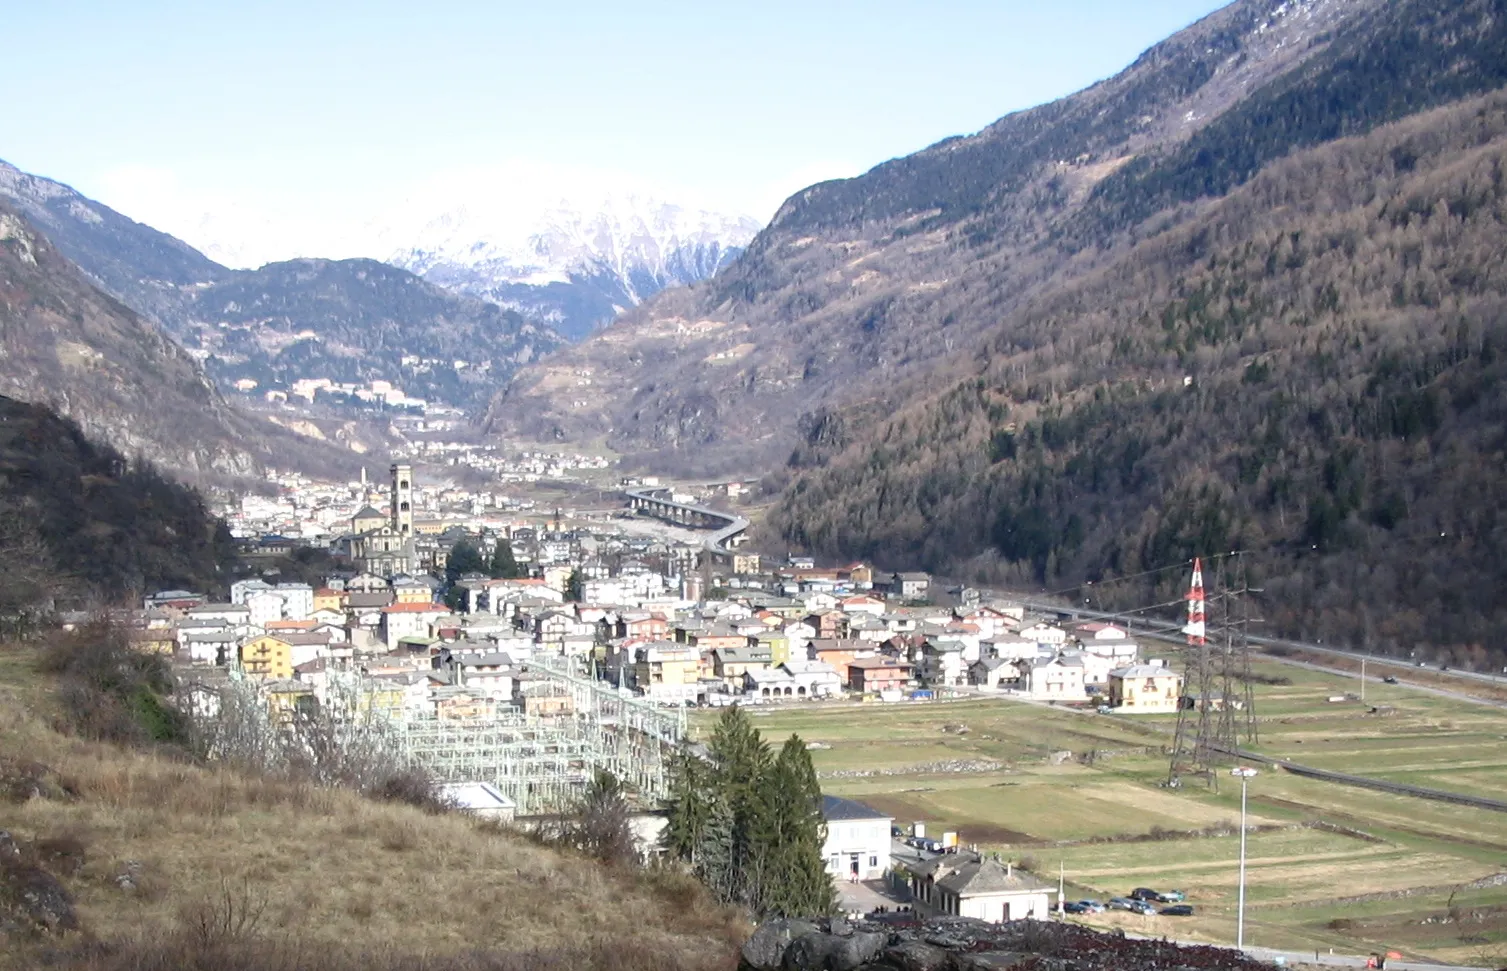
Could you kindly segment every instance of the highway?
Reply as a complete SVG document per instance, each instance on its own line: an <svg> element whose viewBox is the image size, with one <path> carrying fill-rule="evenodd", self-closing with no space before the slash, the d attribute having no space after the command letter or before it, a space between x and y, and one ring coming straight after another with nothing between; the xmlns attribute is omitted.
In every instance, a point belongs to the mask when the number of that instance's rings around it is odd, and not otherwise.
<svg viewBox="0 0 1507 971"><path fill-rule="evenodd" d="M1010 597L1009 593L1000 593L1001 599L1012 600L1035 612L1063 615L1076 619L1113 621L1116 625L1143 635L1182 642L1181 623L1151 620L1136 615L1098 611L1076 606L1025 600ZM1437 665L1420 665L1407 660L1371 654L1363 651L1340 649L1307 642L1251 635L1248 642L1257 647L1283 647L1367 662L1403 671L1426 670L1437 673L1443 669ZM1507 677L1452 668L1447 671L1448 676L1507 687ZM1457 698L1468 698L1474 701L1483 700L1441 689L1431 689L1438 693ZM1429 690L1427 686L1413 685L1411 687ZM1380 677L1367 679L1381 681ZM1280 661L1280 655L1272 655Z"/></svg>
<svg viewBox="0 0 1507 971"><path fill-rule="evenodd" d="M726 543L745 532L750 524L748 520L736 514L703 506L674 502L661 493L668 491L663 489L629 489L624 491L628 498L670 507L688 514L700 515L727 523L705 540L704 547L715 556L729 556L733 553Z"/></svg>

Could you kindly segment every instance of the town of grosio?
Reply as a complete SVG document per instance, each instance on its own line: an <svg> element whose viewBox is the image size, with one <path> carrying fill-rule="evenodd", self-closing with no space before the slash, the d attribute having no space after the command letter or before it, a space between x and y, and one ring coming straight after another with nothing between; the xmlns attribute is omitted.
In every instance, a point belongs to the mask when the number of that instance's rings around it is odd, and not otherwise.
<svg viewBox="0 0 1507 971"><path fill-rule="evenodd" d="M1507 4L1500 0L1106 0L679 11L470 3L349 15L317 0L303 8L17 10L0 73L19 121L0 166L0 971L1063 971L1507 968L1507 170Z"/></svg>

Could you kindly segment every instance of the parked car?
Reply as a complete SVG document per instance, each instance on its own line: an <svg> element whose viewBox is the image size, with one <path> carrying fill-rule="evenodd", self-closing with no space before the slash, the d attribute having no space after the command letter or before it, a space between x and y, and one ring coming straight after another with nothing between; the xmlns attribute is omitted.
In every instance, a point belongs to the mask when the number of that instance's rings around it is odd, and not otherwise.
<svg viewBox="0 0 1507 971"><path fill-rule="evenodd" d="M1156 901L1160 899L1160 894L1154 889L1143 887L1138 887L1129 894L1130 898L1135 900L1150 901Z"/></svg>
<svg viewBox="0 0 1507 971"><path fill-rule="evenodd" d="M1388 676L1383 678L1383 682L1387 684L1398 684L1398 679L1393 676Z"/></svg>
<svg viewBox="0 0 1507 971"><path fill-rule="evenodd" d="M1194 913L1194 909L1191 905L1185 904L1177 904L1161 909L1160 914L1164 916L1192 916Z"/></svg>
<svg viewBox="0 0 1507 971"><path fill-rule="evenodd" d="M1095 900L1082 900L1076 902L1084 908L1084 912L1097 914L1105 911L1105 906L1102 902Z"/></svg>
<svg viewBox="0 0 1507 971"><path fill-rule="evenodd" d="M892 826L891 832L892 838L902 838L904 835L904 830L898 826Z"/></svg>
<svg viewBox="0 0 1507 971"><path fill-rule="evenodd" d="M1153 915L1157 913L1156 905L1143 900L1133 900L1129 909L1131 912L1144 915Z"/></svg>
<svg viewBox="0 0 1507 971"><path fill-rule="evenodd" d="M1087 908L1080 902L1070 901L1063 904L1063 912L1071 914L1082 914L1088 912Z"/></svg>
<svg viewBox="0 0 1507 971"><path fill-rule="evenodd" d="M1110 898L1107 904L1108 909L1115 910L1132 910L1140 902L1127 898L1120 897Z"/></svg>
<svg viewBox="0 0 1507 971"><path fill-rule="evenodd" d="M1164 891L1159 894L1159 898L1162 902L1173 903L1179 903L1185 900L1186 896L1184 892L1180 890L1173 889L1173 890Z"/></svg>

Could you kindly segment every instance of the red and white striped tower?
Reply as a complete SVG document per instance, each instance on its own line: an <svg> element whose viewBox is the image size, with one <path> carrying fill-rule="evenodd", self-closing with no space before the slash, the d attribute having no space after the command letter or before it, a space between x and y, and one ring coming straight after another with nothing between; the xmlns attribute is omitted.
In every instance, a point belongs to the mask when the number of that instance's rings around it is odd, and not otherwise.
<svg viewBox="0 0 1507 971"><path fill-rule="evenodd" d="M1201 564L1201 559L1196 557L1193 562L1192 578L1187 598L1188 621L1183 631L1187 636L1188 645L1194 647L1206 644L1205 597Z"/></svg>

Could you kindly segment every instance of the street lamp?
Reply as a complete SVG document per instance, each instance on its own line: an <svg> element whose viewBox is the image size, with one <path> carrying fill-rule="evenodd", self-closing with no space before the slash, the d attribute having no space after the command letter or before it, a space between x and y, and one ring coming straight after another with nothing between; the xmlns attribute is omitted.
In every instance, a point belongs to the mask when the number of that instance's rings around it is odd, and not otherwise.
<svg viewBox="0 0 1507 971"><path fill-rule="evenodd" d="M1253 767L1240 766L1231 770L1231 775L1241 780L1240 855L1239 868L1237 917L1237 950L1243 951L1243 940L1245 893L1247 810L1247 784L1249 779L1257 775L1258 771Z"/></svg>

